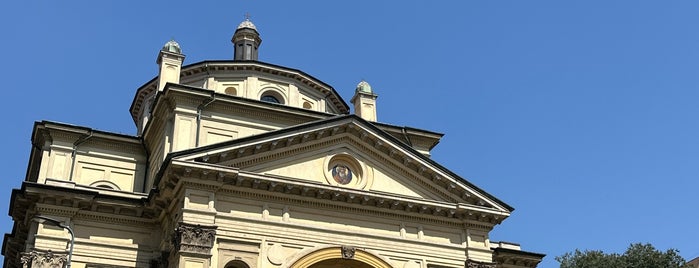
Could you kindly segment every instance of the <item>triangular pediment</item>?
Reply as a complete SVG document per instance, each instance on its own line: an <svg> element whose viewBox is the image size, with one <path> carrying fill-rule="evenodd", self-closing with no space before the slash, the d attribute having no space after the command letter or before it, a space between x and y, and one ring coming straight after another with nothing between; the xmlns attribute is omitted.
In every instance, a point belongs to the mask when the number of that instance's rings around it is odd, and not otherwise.
<svg viewBox="0 0 699 268"><path fill-rule="evenodd" d="M373 125L354 115L342 116L236 140L215 144L178 153L173 160L198 162L225 167L276 178L287 178L292 181L321 185L342 189L385 195L388 199L397 197L469 207L473 209L480 208L506 214L514 210L506 204L466 181Z"/></svg>
<svg viewBox="0 0 699 268"><path fill-rule="evenodd" d="M446 195L434 189L429 189L416 182L408 170L403 170L388 159L377 157L375 152L366 147L366 145L349 135L338 135L332 139L315 142L309 142L304 146L287 151L283 151L260 158L243 159L220 164L241 168L241 170L276 176L286 177L345 188L364 190L438 201L443 202L454 202L455 198Z"/></svg>

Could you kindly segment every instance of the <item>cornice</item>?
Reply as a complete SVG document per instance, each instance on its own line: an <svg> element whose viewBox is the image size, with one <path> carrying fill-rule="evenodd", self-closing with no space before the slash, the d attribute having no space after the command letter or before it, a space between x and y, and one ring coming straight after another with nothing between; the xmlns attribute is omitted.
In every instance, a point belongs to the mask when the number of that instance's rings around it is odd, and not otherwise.
<svg viewBox="0 0 699 268"><path fill-rule="evenodd" d="M405 150L392 141L383 138L379 135L351 120L332 122L285 133L262 140L260 139L241 142L234 146L219 146L219 148L192 154L180 159L206 163L213 163L244 168L265 161L269 161L286 157L304 149L303 146L308 146L307 150L311 150L339 142L349 142L364 152L397 170L422 186L440 193L450 201L455 202L461 202L474 206L495 208L485 196L475 191L471 191L459 181L452 178L450 174L441 171L441 168L423 160L421 154ZM506 208L501 207L496 209L503 211L497 217L500 221L509 215ZM350 137L341 141L342 136Z"/></svg>
<svg viewBox="0 0 699 268"><path fill-rule="evenodd" d="M207 111L214 109L218 109L227 112L243 112L249 114L257 113L262 117L266 116L273 119L281 116L285 119L289 119L293 120L289 124L297 124L304 123L309 121L328 118L333 116L337 116L336 114L320 112L289 106L274 104L256 100L252 100L245 98L217 93L213 90L197 88L183 85L168 84L164 92L165 97L173 103L173 107L177 107L184 103L193 108L198 106L205 102L209 102L213 97L216 100L207 107ZM275 114L273 116L265 115L271 112Z"/></svg>
<svg viewBox="0 0 699 268"><path fill-rule="evenodd" d="M152 132L162 129L165 121L175 114L184 114L192 116L196 116L196 108L203 103L209 103L213 97L216 101L210 103L202 114L207 117L207 120L212 120L209 116L213 114L219 113L223 115L233 115L240 118L252 118L258 120L263 120L272 124L282 127L301 124L309 122L328 118L336 115L286 106L275 105L258 101L253 101L238 97L215 93L214 91L173 84L168 84L165 91L159 96L151 117L143 132L143 136L149 141Z"/></svg>
<svg viewBox="0 0 699 268"><path fill-rule="evenodd" d="M289 68L256 61L206 61L189 65L182 67L181 77L185 77L201 73L246 71L250 71L268 75L290 78L320 92L322 95L330 97L330 99L339 113L349 113L349 107L334 89L329 85L299 70Z"/></svg>
<svg viewBox="0 0 699 268"><path fill-rule="evenodd" d="M46 145L60 147L64 149L75 149L76 144L80 144L78 150L85 147L97 148L126 153L135 155L146 156L140 138L127 135L96 130L90 128L45 121L35 124L34 141L35 145L43 147ZM73 148L68 147L71 143Z"/></svg>
<svg viewBox="0 0 699 268"><path fill-rule="evenodd" d="M140 139L136 136L100 130L87 127L62 123L49 121L42 121L35 124L35 128L40 129L40 131L47 131L54 137L73 138L91 134L95 137L128 143L140 144Z"/></svg>
<svg viewBox="0 0 699 268"><path fill-rule="evenodd" d="M58 185L52 185L38 184L25 182L17 203L13 204L13 208L25 208L24 216L37 213L45 215L52 215L77 219L85 219L106 222L116 222L140 226L144 224L152 223L154 219L151 215L158 215L146 202L144 195L134 195L134 197L114 196L93 191L66 187Z"/></svg>
<svg viewBox="0 0 699 268"><path fill-rule="evenodd" d="M500 264L505 264L516 265L524 267L536 267L541 260L546 256L545 254L523 251L519 249L510 248L502 247L495 247L491 248L494 253L492 258Z"/></svg>
<svg viewBox="0 0 699 268"><path fill-rule="evenodd" d="M151 94L155 93L157 89L158 76L154 77L154 78L147 82L138 89L137 90L131 105L130 110L131 115L133 120L136 125L138 125L139 115L142 109L141 105L142 106L146 98Z"/></svg>
<svg viewBox="0 0 699 268"><path fill-rule="evenodd" d="M369 155L374 159L382 163L387 166L392 170L397 171L403 176L411 179L419 184L423 187L431 190L440 193L451 202L458 202L459 197L441 187L439 187L430 180L426 180L419 174L409 166L405 165L405 159L402 163L387 155L377 151L376 141L373 145L366 143L355 136L346 132L338 132L334 135L322 136L324 134L310 135L303 134L300 138L294 139L300 142L293 145L293 141L282 144L287 146L280 146L277 142L277 150L270 150L270 154L263 154L262 147L248 150L252 154L246 157L227 162L224 165L237 167L242 169L246 169L257 165L261 163L274 161L287 158L305 152L314 151L334 145L343 143L348 144ZM310 138L315 136L316 140Z"/></svg>
<svg viewBox="0 0 699 268"><path fill-rule="evenodd" d="M238 195L245 195L251 198L268 199L307 206L323 206L327 208L341 208L350 212L398 217L404 217L411 220L457 224L461 225L468 221L480 222L485 226L492 226L498 223L508 215L494 209L471 207L465 207L456 203L441 202L409 197L351 189L294 179L246 172L231 168L217 167L217 170L212 170L212 165L173 160L164 176L159 187L171 187L173 192L178 184L202 187L206 190L234 193ZM167 182L174 179L178 182L173 184Z"/></svg>
<svg viewBox="0 0 699 268"><path fill-rule="evenodd" d="M331 86L299 70L289 68L257 61L204 61L184 66L181 68L180 77L180 81L188 77L204 73L212 74L210 73L232 72L247 71L267 75L272 75L292 79L313 89L318 91L321 95L329 97L335 108L341 114L347 114L349 111L349 106ZM130 110L134 123L137 123L141 108L147 96L153 93L157 90L157 75L138 89L131 106Z"/></svg>

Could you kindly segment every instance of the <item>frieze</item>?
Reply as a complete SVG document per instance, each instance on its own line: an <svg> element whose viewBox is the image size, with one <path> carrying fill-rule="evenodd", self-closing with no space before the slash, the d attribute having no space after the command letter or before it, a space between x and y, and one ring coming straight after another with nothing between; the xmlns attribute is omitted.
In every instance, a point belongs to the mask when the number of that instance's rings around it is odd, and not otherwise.
<svg viewBox="0 0 699 268"><path fill-rule="evenodd" d="M496 263L484 262L480 262L471 260L467 260L466 263L466 268L497 268L497 264Z"/></svg>
<svg viewBox="0 0 699 268"><path fill-rule="evenodd" d="M67 260L67 254L56 254L51 251L43 252L33 250L29 252L25 252L21 253L20 261L23 268L40 268L63 267Z"/></svg>
<svg viewBox="0 0 699 268"><path fill-rule="evenodd" d="M60 206L58 205L47 204L49 200L40 200L36 206L36 214L51 215L61 217L71 218L74 220L85 220L98 221L108 223L116 223L135 226L145 226L153 224L156 221L148 216L149 209L144 209L140 216L138 211L134 212L138 215L124 215L117 213L123 208L125 212L134 207L126 207L124 208L114 204L115 214L111 214L95 211L94 211L98 206L92 206L81 209L82 208Z"/></svg>
<svg viewBox="0 0 699 268"><path fill-rule="evenodd" d="M114 139L112 139L109 137L101 137L99 138L91 139L81 146L79 147L94 147L118 151L126 152L136 154L145 158L144 151L143 147L139 141L134 138L130 141L126 141ZM132 158L126 158L100 155L100 157L105 158L132 163L141 162ZM92 154L88 153L84 153L81 155L88 155L93 156L98 154Z"/></svg>
<svg viewBox="0 0 699 268"><path fill-rule="evenodd" d="M349 208L334 204L320 204L316 202L307 200L296 200L288 196L279 196L276 192L292 193L304 196L314 196L318 199L344 200L349 203L353 203L408 212L417 212L428 217L413 217L405 215L400 215L429 222L452 224L457 223L462 224L467 220L472 220L482 223L482 225L470 225L474 228L489 230L493 227L486 223L494 223L495 219L488 216L488 212L479 212L469 211L459 212L458 208L443 207L430 205L425 206L410 200L399 200L391 203L375 199L377 197L364 195L360 193L355 194L351 193L337 192L332 189L320 189L314 186L293 185L277 181L275 177L261 180L259 176L242 172L231 182L222 184L218 183L204 183L184 180L172 187L179 188L186 186L218 192L250 196L251 198L273 200L301 204L305 206L315 206L330 207L336 210L358 211L358 208ZM188 166L183 169L187 178L201 178L203 167L195 166ZM253 190L264 189L268 191L254 193L233 189L227 185L249 187ZM377 212L366 209L359 209L363 213L369 213L384 216L389 214L385 212ZM177 177L176 173L171 173L170 178ZM444 221L432 218L436 217L448 220ZM183 167L178 167L177 170L181 171ZM390 207L397 202L398 206ZM328 193L336 193L334 195ZM209 173L216 174L216 172Z"/></svg>
<svg viewBox="0 0 699 268"><path fill-rule="evenodd" d="M89 211L81 211L77 213L75 218L83 220L95 221L107 223L117 223L123 225L127 225L145 227L150 227L154 224L156 220L148 217L129 216L121 215L106 215L102 213ZM144 211L143 215L148 215L148 213Z"/></svg>
<svg viewBox="0 0 699 268"><path fill-rule="evenodd" d="M59 129L52 128L52 126L46 126L47 130L49 134L52 138L52 140L67 140L74 141L80 139L84 134L85 133L80 133L72 132L71 130Z"/></svg>
<svg viewBox="0 0 699 268"><path fill-rule="evenodd" d="M317 90L321 91L322 94L326 95L330 93L328 89L316 83L309 77L287 70L282 70L271 68L267 66L257 65L251 65L247 64L243 65L230 65L221 63L214 65L207 64L207 65L193 67L189 69L182 70L183 76L190 76L205 72L213 74L219 74L223 73L226 74L230 71L252 71L249 76L255 76L254 72L269 73L267 74L277 75L290 78L295 82L297 81L302 83L305 85Z"/></svg>
<svg viewBox="0 0 699 268"><path fill-rule="evenodd" d="M179 223L179 227L175 228L173 240L174 250L176 252L196 253L197 254L211 255L211 250L214 243L216 232L216 226L209 226L195 225L184 223Z"/></svg>
<svg viewBox="0 0 699 268"><path fill-rule="evenodd" d="M464 223L460 220L445 218L448 220L441 220L444 218L420 217L412 216L404 214L400 214L388 213L384 211L378 211L356 207L350 207L327 203L323 203L290 198L289 197L273 195L272 193L249 192L232 189L223 188L218 192L229 194L235 197L258 200L271 201L287 204L293 204L306 207L312 207L320 210L341 211L353 214L359 214L372 215L381 217L388 216L406 221L415 221L423 223L428 223L451 226L457 228L462 227ZM226 197L222 195L218 195L219 200L226 200ZM487 230L493 229L484 227Z"/></svg>
<svg viewBox="0 0 699 268"><path fill-rule="evenodd" d="M68 217L68 218L72 217L79 212L79 208L67 207L63 207L55 205L41 204L36 204L36 212L37 214L57 216L60 217ZM40 202L45 201L41 200Z"/></svg>

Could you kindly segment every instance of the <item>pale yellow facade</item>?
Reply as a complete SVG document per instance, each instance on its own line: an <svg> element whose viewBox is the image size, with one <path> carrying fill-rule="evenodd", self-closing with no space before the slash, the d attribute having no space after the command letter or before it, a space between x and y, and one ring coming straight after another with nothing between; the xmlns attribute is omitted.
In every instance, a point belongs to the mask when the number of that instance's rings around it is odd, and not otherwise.
<svg viewBox="0 0 699 268"><path fill-rule="evenodd" d="M489 232L509 216L513 208L431 160L430 153L443 134L377 122L377 95L366 82L358 86L352 101L354 112L332 87L301 71L252 60L207 61L182 66L185 58L177 42L169 41L158 55L159 75L139 88L129 109L139 132L134 136L111 133L77 126L45 121L35 123L30 161L26 179L20 189L13 190L10 212L15 224L12 232L4 237L5 267L59 267L67 262L71 236L66 229L33 220L37 215L54 218L73 229L75 239L71 267L331 268L536 267L544 255L521 251L518 245L490 241ZM254 25L247 20L237 29L234 44L237 50L250 46L255 54L261 40Z"/></svg>

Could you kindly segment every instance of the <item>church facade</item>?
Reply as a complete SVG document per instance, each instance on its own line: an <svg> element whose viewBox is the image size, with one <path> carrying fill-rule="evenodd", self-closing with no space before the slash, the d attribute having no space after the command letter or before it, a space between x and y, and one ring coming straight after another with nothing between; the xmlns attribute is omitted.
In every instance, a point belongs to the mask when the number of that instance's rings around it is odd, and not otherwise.
<svg viewBox="0 0 699 268"><path fill-rule="evenodd" d="M11 232L5 235L2 248L4 267L169 267L206 268L386 268L535 267L545 255L521 250L518 244L490 241L489 232L509 216L513 208L430 159L430 150L440 141L441 133L377 122L377 95L366 81L360 82L350 102L354 113L333 87L302 71L258 61L258 50L262 41L255 25L246 19L233 34L234 59L199 62L182 66L185 58L178 43L170 41L158 53L159 75L138 88L129 111L138 129L135 136L107 132L85 127L46 121L35 122L27 175L20 188L13 190L9 213L15 223Z"/></svg>

